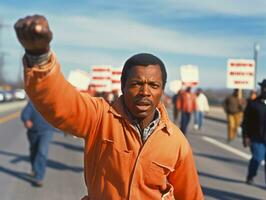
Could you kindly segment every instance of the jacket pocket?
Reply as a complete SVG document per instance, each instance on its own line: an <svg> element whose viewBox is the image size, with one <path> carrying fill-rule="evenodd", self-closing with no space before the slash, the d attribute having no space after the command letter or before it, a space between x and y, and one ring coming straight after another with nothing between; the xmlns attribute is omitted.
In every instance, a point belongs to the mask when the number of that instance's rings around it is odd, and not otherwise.
<svg viewBox="0 0 266 200"><path fill-rule="evenodd" d="M98 167L102 167L104 177L103 190L104 199L113 199L113 197L124 197L127 195L128 191L127 183L129 182L130 173L130 169L133 151L125 149L116 144L113 140L106 139L102 141L101 148L101 153L99 165Z"/></svg>
<svg viewBox="0 0 266 200"><path fill-rule="evenodd" d="M145 181L147 185L148 186L155 189L159 189L163 194L168 187L168 182L167 177L170 173L174 171L175 170L171 167L167 165L160 163L156 161L151 161L151 162L145 172Z"/></svg>

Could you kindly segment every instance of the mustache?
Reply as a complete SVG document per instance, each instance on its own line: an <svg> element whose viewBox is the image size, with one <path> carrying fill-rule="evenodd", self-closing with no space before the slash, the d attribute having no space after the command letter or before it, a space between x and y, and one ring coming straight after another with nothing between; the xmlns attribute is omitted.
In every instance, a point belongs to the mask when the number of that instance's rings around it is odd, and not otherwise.
<svg viewBox="0 0 266 200"><path fill-rule="evenodd" d="M135 104L139 103L148 104L152 104L152 101L148 98L138 97L134 99L134 103L137 103Z"/></svg>

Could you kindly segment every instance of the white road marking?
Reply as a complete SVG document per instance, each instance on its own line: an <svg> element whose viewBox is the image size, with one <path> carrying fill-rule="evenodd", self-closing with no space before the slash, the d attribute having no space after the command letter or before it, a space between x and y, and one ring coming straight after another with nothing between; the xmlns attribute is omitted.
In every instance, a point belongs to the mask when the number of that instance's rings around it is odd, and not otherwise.
<svg viewBox="0 0 266 200"><path fill-rule="evenodd" d="M247 160L250 160L251 159L251 155L243 152L230 146L216 140L210 137L204 136L203 135L202 139L217 146L230 152L243 158ZM264 165L265 164L263 160L262 165Z"/></svg>

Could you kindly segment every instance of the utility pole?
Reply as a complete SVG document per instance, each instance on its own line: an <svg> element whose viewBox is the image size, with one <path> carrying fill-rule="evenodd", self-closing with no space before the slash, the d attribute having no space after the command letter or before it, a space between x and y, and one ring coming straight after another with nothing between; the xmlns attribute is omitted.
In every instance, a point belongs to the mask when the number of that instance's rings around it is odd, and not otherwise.
<svg viewBox="0 0 266 200"><path fill-rule="evenodd" d="M258 65L258 53L260 50L260 46L258 42L257 41L254 45L254 54L255 68L255 72L254 81L255 81L254 85L254 89L256 89L257 83L257 79Z"/></svg>
<svg viewBox="0 0 266 200"><path fill-rule="evenodd" d="M2 29L4 26L1 20L0 21L0 84L4 84L5 82L3 74L4 60L4 51L3 53L2 48L1 37Z"/></svg>

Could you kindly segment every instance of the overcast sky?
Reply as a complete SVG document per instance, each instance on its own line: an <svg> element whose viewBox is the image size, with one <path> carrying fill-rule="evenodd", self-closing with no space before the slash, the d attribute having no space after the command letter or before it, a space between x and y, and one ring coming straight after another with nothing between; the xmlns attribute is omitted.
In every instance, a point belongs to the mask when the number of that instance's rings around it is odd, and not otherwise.
<svg viewBox="0 0 266 200"><path fill-rule="evenodd" d="M179 67L182 65L191 64L199 66L200 86L204 88L226 88L226 66L228 58L240 58L253 59L254 42L258 42L260 46L258 65L258 81L266 77L266 0L222 0L218 1L208 0L133 0L129 1L123 0L86 0L73 1L59 0L55 1L47 0L42 2L30 0L26 1L14 0L0 0L0 18L4 26L0 35L1 48L5 53L5 66L4 71L8 79L15 80L18 75L20 66L20 59L23 54L23 50L17 41L13 27L16 20L27 15L38 14L45 15L48 20L54 36L51 46L59 58L65 77L72 69L81 69L90 72L90 66L103 64L121 67L127 58L137 53L146 52L154 54L163 60L167 68L168 76L168 82L180 78L180 72Z"/></svg>

